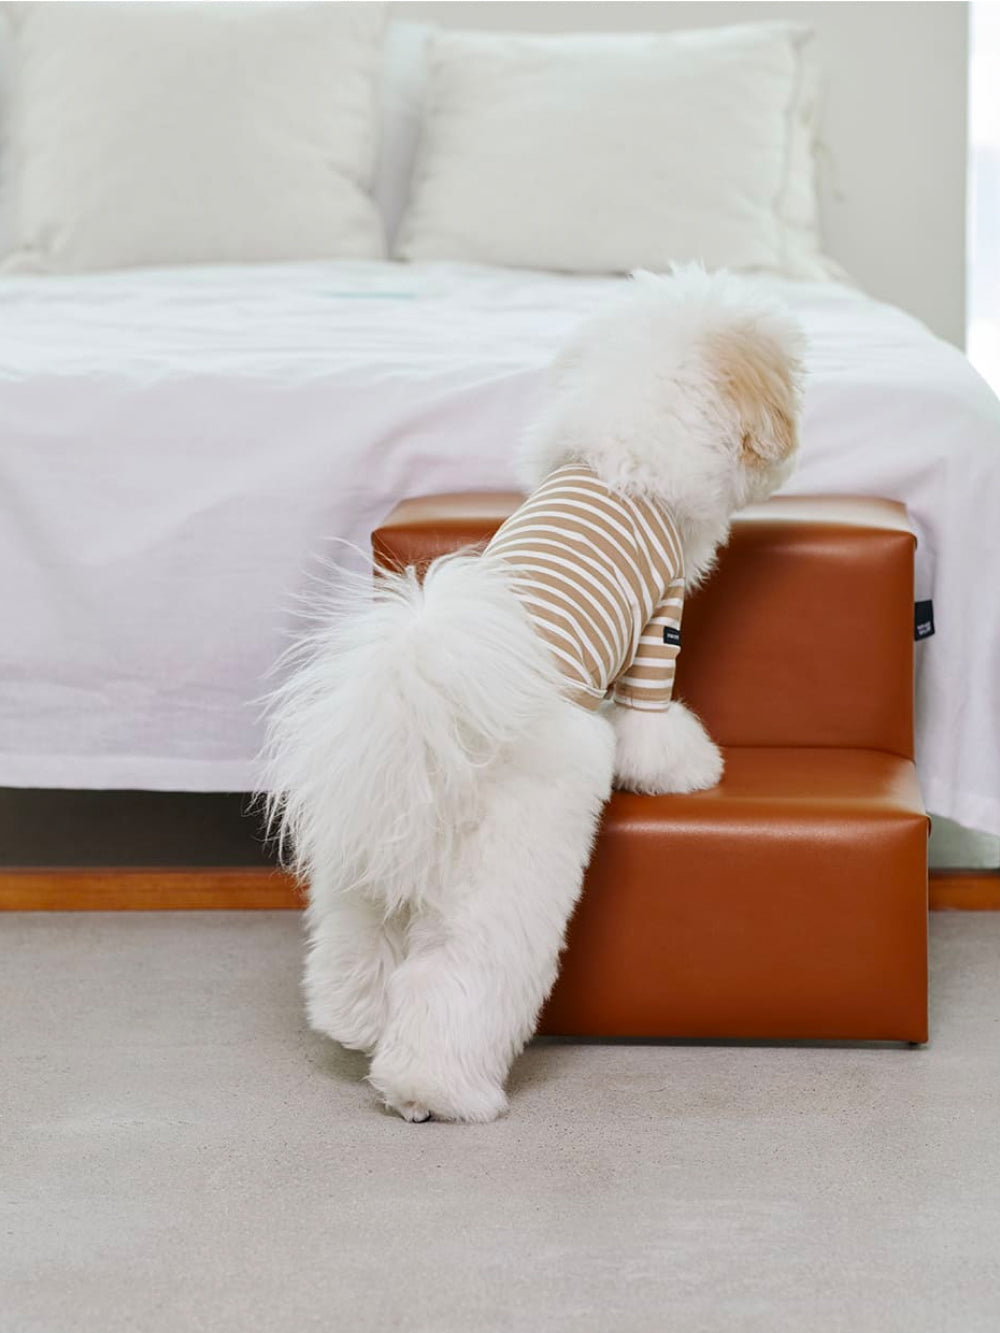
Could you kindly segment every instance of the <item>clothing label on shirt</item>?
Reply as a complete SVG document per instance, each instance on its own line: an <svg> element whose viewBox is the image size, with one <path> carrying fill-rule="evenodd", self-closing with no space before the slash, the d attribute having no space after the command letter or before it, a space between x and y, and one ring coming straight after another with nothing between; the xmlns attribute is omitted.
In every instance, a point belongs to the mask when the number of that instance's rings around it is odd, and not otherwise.
<svg viewBox="0 0 1000 1333"><path fill-rule="evenodd" d="M935 631L933 607L932 599L915 602L915 639L918 641L934 635Z"/></svg>
<svg viewBox="0 0 1000 1333"><path fill-rule="evenodd" d="M679 647L681 643L681 632L679 628L674 626L666 625L663 630L663 643Z"/></svg>

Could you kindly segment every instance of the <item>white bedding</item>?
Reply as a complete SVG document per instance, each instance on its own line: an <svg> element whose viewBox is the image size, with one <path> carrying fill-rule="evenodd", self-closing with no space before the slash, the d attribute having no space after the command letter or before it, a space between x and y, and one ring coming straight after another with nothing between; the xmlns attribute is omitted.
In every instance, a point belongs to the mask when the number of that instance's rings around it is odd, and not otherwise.
<svg viewBox="0 0 1000 1333"><path fill-rule="evenodd" d="M602 299L614 282L447 265L313 264L134 272L63 279L23 278L0 281L0 785L238 790L255 786L260 696L296 622L298 599L344 538L363 548L374 525L404 496L443 490L511 487L511 452L552 350L578 317ZM918 595L934 597L938 634L918 645L918 761L928 807L974 827L1000 834L1000 407L960 354L909 317L837 284L779 284L805 322L812 343L803 457L790 491L886 495L905 500L918 533Z"/></svg>

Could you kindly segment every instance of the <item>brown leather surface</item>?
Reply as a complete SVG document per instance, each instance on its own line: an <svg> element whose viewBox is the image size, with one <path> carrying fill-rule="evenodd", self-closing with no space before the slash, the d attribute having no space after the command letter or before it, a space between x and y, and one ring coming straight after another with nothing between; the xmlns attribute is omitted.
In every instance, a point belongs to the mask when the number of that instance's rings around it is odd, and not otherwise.
<svg viewBox="0 0 1000 1333"><path fill-rule="evenodd" d="M913 555L915 540L901 504L871 498L779 497L736 517L730 542L709 579L685 604L683 648L678 660L677 691L703 719L714 737L723 745L873 748L912 758ZM385 564L418 564L459 547L485 542L522 498L513 492L412 498L399 505L372 537L376 559Z"/></svg>
<svg viewBox="0 0 1000 1333"><path fill-rule="evenodd" d="M570 933L559 980L543 1015L542 1033L603 1036L927 1040L926 896L927 823L912 762L882 752L803 749L728 750L724 783L713 791L686 796L646 797L620 793L612 797Z"/></svg>
<svg viewBox="0 0 1000 1333"><path fill-rule="evenodd" d="M708 793L660 798L615 794L607 809L557 984L542 1017L541 1032L573 1036L926 1040L927 1031L927 827L912 761L913 537L901 505L875 499L777 498L738 517L715 573L686 604L677 688L728 751L723 785ZM421 564L441 553L486 541L521 498L515 494L479 494L406 500L373 536L375 557L386 564Z"/></svg>

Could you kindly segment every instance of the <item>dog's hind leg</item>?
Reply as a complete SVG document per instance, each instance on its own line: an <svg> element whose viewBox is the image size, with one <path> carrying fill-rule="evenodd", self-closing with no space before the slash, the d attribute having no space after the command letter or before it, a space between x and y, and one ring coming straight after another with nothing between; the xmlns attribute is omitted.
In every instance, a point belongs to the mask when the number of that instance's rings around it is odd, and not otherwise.
<svg viewBox="0 0 1000 1333"><path fill-rule="evenodd" d="M386 918L380 906L358 890L323 894L314 883L310 908L307 915L308 945L303 986L310 1026L350 1048L370 1052L375 1048L386 1022L387 984L403 953L403 924L399 917Z"/></svg>
<svg viewBox="0 0 1000 1333"><path fill-rule="evenodd" d="M435 902L414 915L408 928L406 957L390 978L388 1017L372 1063L370 1080L386 1103L408 1119L492 1120L507 1107L503 1087L511 1062L534 1031L538 1013L554 981L567 921L577 899L599 815L610 790L614 741L606 720L561 700L550 718L483 777L483 818L468 832L456 858L452 882L443 885Z"/></svg>

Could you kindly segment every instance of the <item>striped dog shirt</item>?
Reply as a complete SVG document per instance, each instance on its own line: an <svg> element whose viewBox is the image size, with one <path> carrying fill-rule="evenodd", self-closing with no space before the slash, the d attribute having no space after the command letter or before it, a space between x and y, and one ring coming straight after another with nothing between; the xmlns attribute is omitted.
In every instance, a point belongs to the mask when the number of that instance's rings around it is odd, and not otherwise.
<svg viewBox="0 0 1000 1333"><path fill-rule="evenodd" d="M588 466L571 465L555 470L503 525L485 550L487 555L499 557L515 571L512 586L536 629L549 646L566 681L567 697L594 711L612 687L615 702L633 708L661 712L670 704L679 643L684 591L683 559L679 534L669 513L654 502L613 491Z"/></svg>

